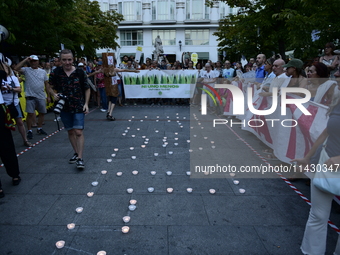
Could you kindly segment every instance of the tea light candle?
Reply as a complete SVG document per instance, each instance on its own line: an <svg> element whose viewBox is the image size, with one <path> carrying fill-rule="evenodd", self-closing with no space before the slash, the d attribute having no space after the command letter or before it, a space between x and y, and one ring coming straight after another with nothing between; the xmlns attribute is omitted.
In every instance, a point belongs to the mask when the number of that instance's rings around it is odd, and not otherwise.
<svg viewBox="0 0 340 255"><path fill-rule="evenodd" d="M154 191L154 188L153 187L149 187L148 190L150 193Z"/></svg>
<svg viewBox="0 0 340 255"><path fill-rule="evenodd" d="M192 193L193 189L191 188L187 188L187 192L190 193Z"/></svg>
<svg viewBox="0 0 340 255"><path fill-rule="evenodd" d="M166 121L169 122L171 122L171 120Z"/></svg>
<svg viewBox="0 0 340 255"><path fill-rule="evenodd" d="M204 137L204 139L208 139L208 137Z"/></svg>
<svg viewBox="0 0 340 255"><path fill-rule="evenodd" d="M160 131L156 130L154 131L157 133Z"/></svg>
<svg viewBox="0 0 340 255"><path fill-rule="evenodd" d="M146 136L142 136L143 139L147 137Z"/></svg>
<svg viewBox="0 0 340 255"><path fill-rule="evenodd" d="M104 251L100 251L96 254L99 255L105 255L108 254Z"/></svg>
<svg viewBox="0 0 340 255"><path fill-rule="evenodd" d="M117 155L115 154L111 154L111 157L115 157Z"/></svg>
<svg viewBox="0 0 340 255"><path fill-rule="evenodd" d="M168 140L164 139L161 141L165 142Z"/></svg>
<svg viewBox="0 0 340 255"><path fill-rule="evenodd" d="M165 173L169 176L172 175L172 171L168 171Z"/></svg>
<svg viewBox="0 0 340 255"><path fill-rule="evenodd" d="M179 117L176 117L176 119L179 119Z"/></svg>
<svg viewBox="0 0 340 255"><path fill-rule="evenodd" d="M122 176L122 172L117 172L116 175L118 176Z"/></svg>
<svg viewBox="0 0 340 255"><path fill-rule="evenodd" d="M131 156L132 159L136 159L136 156Z"/></svg>
<svg viewBox="0 0 340 255"><path fill-rule="evenodd" d="M129 131L127 130L123 131L126 133Z"/></svg>
<svg viewBox="0 0 340 255"><path fill-rule="evenodd" d="M139 173L137 172L139 171L136 170L132 171L133 176L134 175L137 175Z"/></svg>
<svg viewBox="0 0 340 255"><path fill-rule="evenodd" d="M178 135L178 132L173 133L176 135Z"/></svg>
<svg viewBox="0 0 340 255"><path fill-rule="evenodd" d="M139 129L141 128L137 128L137 131L141 130Z"/></svg>
<svg viewBox="0 0 340 255"><path fill-rule="evenodd" d="M126 223L130 222L130 216L124 216L123 218L123 222Z"/></svg>
<svg viewBox="0 0 340 255"><path fill-rule="evenodd" d="M239 189L239 191L241 194L245 193L245 189Z"/></svg>
<svg viewBox="0 0 340 255"><path fill-rule="evenodd" d="M203 150L203 148L201 147L199 147L199 150Z"/></svg>
<svg viewBox="0 0 340 255"><path fill-rule="evenodd" d="M136 209L136 205L129 205L129 207L128 207L130 211L134 211Z"/></svg>
<svg viewBox="0 0 340 255"><path fill-rule="evenodd" d="M148 144L148 141L144 141L144 144Z"/></svg>
<svg viewBox="0 0 340 255"><path fill-rule="evenodd" d="M167 152L171 155L173 154L173 151L171 151Z"/></svg>
<svg viewBox="0 0 340 255"><path fill-rule="evenodd" d="M209 189L209 193L211 194L215 194L216 192L216 190L214 189Z"/></svg>
<svg viewBox="0 0 340 255"><path fill-rule="evenodd" d="M180 126L180 128L183 128L183 126Z"/></svg>
<svg viewBox="0 0 340 255"><path fill-rule="evenodd" d="M164 144L161 146L165 148L165 147L168 145Z"/></svg>
<svg viewBox="0 0 340 255"><path fill-rule="evenodd" d="M156 171L151 171L151 173L150 171L151 175L156 175Z"/></svg>
<svg viewBox="0 0 340 255"><path fill-rule="evenodd" d="M167 139L167 137L163 137L163 139Z"/></svg>
<svg viewBox="0 0 340 255"><path fill-rule="evenodd" d="M140 121L141 122L143 122L142 118Z"/></svg>
<svg viewBox="0 0 340 255"><path fill-rule="evenodd" d="M94 192L88 192L87 195L88 197L92 197L94 194Z"/></svg>
<svg viewBox="0 0 340 255"><path fill-rule="evenodd" d="M159 116L156 116L156 118L159 118Z"/></svg>
<svg viewBox="0 0 340 255"><path fill-rule="evenodd" d="M67 224L67 228L70 230L74 229L75 228L75 224L73 223L69 223L71 224Z"/></svg>
<svg viewBox="0 0 340 255"><path fill-rule="evenodd" d="M156 121L157 122L159 122L158 118Z"/></svg>
<svg viewBox="0 0 340 255"><path fill-rule="evenodd" d="M130 150L134 150L134 147L130 147Z"/></svg>
<svg viewBox="0 0 340 255"><path fill-rule="evenodd" d="M94 186L94 187L98 185L98 183L99 182L96 181L92 182L92 186Z"/></svg>
<svg viewBox="0 0 340 255"><path fill-rule="evenodd" d="M174 192L173 191L173 188L167 188L167 192L170 193Z"/></svg>
<svg viewBox="0 0 340 255"><path fill-rule="evenodd" d="M118 152L116 151L120 150L118 148L114 148L114 151Z"/></svg>
<svg viewBox="0 0 340 255"><path fill-rule="evenodd" d="M169 116L166 117L169 118Z"/></svg>
<svg viewBox="0 0 340 255"><path fill-rule="evenodd" d="M131 119L127 120L130 122L131 122Z"/></svg>
<svg viewBox="0 0 340 255"><path fill-rule="evenodd" d="M135 136L136 135L132 135L130 136L134 138Z"/></svg>
<svg viewBox="0 0 340 255"><path fill-rule="evenodd" d="M212 144L214 144L214 141L211 141Z"/></svg>
<svg viewBox="0 0 340 255"><path fill-rule="evenodd" d="M175 137L174 140L178 140L178 137Z"/></svg>
<svg viewBox="0 0 340 255"><path fill-rule="evenodd" d="M186 173L187 176L190 176L191 174L190 170L189 172L188 170Z"/></svg>
<svg viewBox="0 0 340 255"><path fill-rule="evenodd" d="M168 145L168 142L164 142L165 145Z"/></svg>
<svg viewBox="0 0 340 255"><path fill-rule="evenodd" d="M204 129L204 127L201 127L201 129Z"/></svg>
<svg viewBox="0 0 340 255"><path fill-rule="evenodd" d="M145 138L145 141L149 141L149 138Z"/></svg>
<svg viewBox="0 0 340 255"><path fill-rule="evenodd" d="M122 136L125 136L126 134L127 133L122 133Z"/></svg>
<svg viewBox="0 0 340 255"><path fill-rule="evenodd" d="M122 229L122 233L126 234L127 233L129 232L129 227L127 226L123 226Z"/></svg>
<svg viewBox="0 0 340 255"><path fill-rule="evenodd" d="M214 149L215 149L215 146L210 146Z"/></svg>
<svg viewBox="0 0 340 255"><path fill-rule="evenodd" d="M110 163L112 162L112 159L107 159L107 162Z"/></svg>
<svg viewBox="0 0 340 255"><path fill-rule="evenodd" d="M81 207L77 207L76 210L77 213L81 213L83 210L83 208Z"/></svg>
<svg viewBox="0 0 340 255"><path fill-rule="evenodd" d="M128 131L130 128L131 127L127 127Z"/></svg>
<svg viewBox="0 0 340 255"><path fill-rule="evenodd" d="M59 249L63 248L65 244L65 241L61 240L57 242L56 243L56 247Z"/></svg>
<svg viewBox="0 0 340 255"><path fill-rule="evenodd" d="M183 119L186 119L186 117L183 117Z"/></svg>
<svg viewBox="0 0 340 255"><path fill-rule="evenodd" d="M190 140L187 140L187 143L190 143Z"/></svg>
<svg viewBox="0 0 340 255"><path fill-rule="evenodd" d="M197 137L197 135L193 135L193 137Z"/></svg>
<svg viewBox="0 0 340 255"><path fill-rule="evenodd" d="M174 143L175 146L178 146L178 143Z"/></svg>
<svg viewBox="0 0 340 255"><path fill-rule="evenodd" d="M193 152L193 150L191 149L189 149L189 152Z"/></svg>
<svg viewBox="0 0 340 255"><path fill-rule="evenodd" d="M107 174L107 170L102 170L101 173L102 174L104 175Z"/></svg>
<svg viewBox="0 0 340 255"><path fill-rule="evenodd" d="M135 118L135 116L130 117L133 118Z"/></svg>
<svg viewBox="0 0 340 255"><path fill-rule="evenodd" d="M145 145L141 145L141 148L145 148L147 146Z"/></svg>
<svg viewBox="0 0 340 255"><path fill-rule="evenodd" d="M239 183L239 181L237 180L233 180L233 183L236 185L240 184Z"/></svg>
<svg viewBox="0 0 340 255"><path fill-rule="evenodd" d="M147 118L147 116L144 117Z"/></svg>
<svg viewBox="0 0 340 255"><path fill-rule="evenodd" d="M131 194L133 191L133 189L132 188L128 188L127 191L127 193Z"/></svg>
<svg viewBox="0 0 340 255"><path fill-rule="evenodd" d="M131 205L135 205L137 202L138 201L133 199L129 201Z"/></svg>
<svg viewBox="0 0 340 255"><path fill-rule="evenodd" d="M175 114L178 115L178 113Z"/></svg>
<svg viewBox="0 0 340 255"><path fill-rule="evenodd" d="M158 156L159 154L158 153L154 153L154 156Z"/></svg>

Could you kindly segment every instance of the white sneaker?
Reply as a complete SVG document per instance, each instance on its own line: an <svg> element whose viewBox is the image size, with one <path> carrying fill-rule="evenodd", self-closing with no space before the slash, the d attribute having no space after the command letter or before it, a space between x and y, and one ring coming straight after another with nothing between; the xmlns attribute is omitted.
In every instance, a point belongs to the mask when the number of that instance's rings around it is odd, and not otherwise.
<svg viewBox="0 0 340 255"><path fill-rule="evenodd" d="M108 110L102 109L101 108L101 112L106 112Z"/></svg>

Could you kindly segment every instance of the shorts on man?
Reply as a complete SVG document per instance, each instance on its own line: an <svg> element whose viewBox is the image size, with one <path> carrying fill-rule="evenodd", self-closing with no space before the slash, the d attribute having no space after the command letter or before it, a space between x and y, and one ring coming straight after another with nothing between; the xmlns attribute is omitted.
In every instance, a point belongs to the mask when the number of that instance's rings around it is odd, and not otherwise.
<svg viewBox="0 0 340 255"><path fill-rule="evenodd" d="M67 131L69 130L76 129L83 130L84 128L84 124L85 114L83 113L73 113L69 112L61 111L60 116L64 125L64 126Z"/></svg>
<svg viewBox="0 0 340 255"><path fill-rule="evenodd" d="M34 97L26 97L26 112L29 113L34 113L36 109L39 113L41 113L45 114L47 112L46 107L46 101L45 99L41 99Z"/></svg>

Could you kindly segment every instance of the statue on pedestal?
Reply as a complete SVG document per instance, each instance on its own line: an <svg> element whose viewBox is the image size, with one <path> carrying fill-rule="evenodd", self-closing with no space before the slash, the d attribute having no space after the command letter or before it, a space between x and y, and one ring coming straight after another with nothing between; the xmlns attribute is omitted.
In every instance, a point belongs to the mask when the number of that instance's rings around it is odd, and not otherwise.
<svg viewBox="0 0 340 255"><path fill-rule="evenodd" d="M154 44L155 50L153 51L154 55L154 60L159 61L159 56L164 53L163 47L162 45L162 41L159 35L158 35L156 39L155 38L155 42Z"/></svg>

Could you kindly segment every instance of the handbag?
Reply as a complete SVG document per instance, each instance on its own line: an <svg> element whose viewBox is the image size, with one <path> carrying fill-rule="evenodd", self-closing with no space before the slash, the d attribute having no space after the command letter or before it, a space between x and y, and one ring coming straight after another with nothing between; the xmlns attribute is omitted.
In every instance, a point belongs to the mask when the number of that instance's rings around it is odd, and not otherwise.
<svg viewBox="0 0 340 255"><path fill-rule="evenodd" d="M324 164L329 158L329 157L325 149L326 147L327 138L323 145L318 164L315 169L316 172L314 176L313 181L314 186L318 188L319 190L338 196L340 196L340 172L338 172L338 169L327 169L326 165Z"/></svg>

